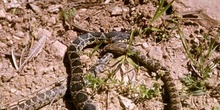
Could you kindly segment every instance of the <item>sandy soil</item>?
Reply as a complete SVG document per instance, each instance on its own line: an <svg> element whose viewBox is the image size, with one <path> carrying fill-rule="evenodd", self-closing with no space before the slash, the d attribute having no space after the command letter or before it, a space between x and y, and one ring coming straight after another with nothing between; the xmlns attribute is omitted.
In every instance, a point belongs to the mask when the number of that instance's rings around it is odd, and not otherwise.
<svg viewBox="0 0 220 110"><path fill-rule="evenodd" d="M33 1L28 2L25 0L20 1L12 0L11 2L4 0L0 2L0 89L0 104L1 106L23 98L63 78L67 77L67 71L65 66L64 55L69 44L79 35L84 33L72 25L75 25L86 30L98 32L125 31L129 31L133 29L140 29L147 26L155 13L157 7L156 2L146 1L142 4L135 1L126 3L120 0L106 0L105 2L89 4L82 1L77 3L77 0L69 1L62 0L58 1L49 0ZM207 91L199 95L194 95L186 92L187 86L180 81L187 75L193 74L189 64L190 60L186 54L179 35L176 32L176 27L172 32L172 27L175 23L166 22L168 14L163 17L158 19L152 26L166 30L164 34L154 32L135 37L134 44L138 46L150 57L160 60L171 72L181 96L183 108L185 110L220 110L220 80L219 67L218 63L211 73L211 77L206 80ZM164 108L164 104L160 95L152 98L139 101L135 101L128 97L126 97L115 91L108 90L110 99L107 109L114 109L118 110L123 109L126 104L133 105L126 109L139 110L159 110ZM185 19L179 21L179 26L182 30L190 47L194 49L193 45L206 45L206 41L202 36L208 32L210 39L214 39L215 35L219 31L219 27L209 29L200 25L201 20L191 19ZM20 66L19 61L22 57L22 62L27 59L38 43L43 36L47 36L45 42L39 50L23 67L20 71L17 71L12 59L12 51L17 60L16 63ZM146 84L152 84L147 86L152 87L153 83L157 82L161 85L161 82L152 77L144 70L139 70L136 77L137 82L142 81ZM42 108L42 110L47 109L57 109L62 110L71 109L66 102L72 102L64 98ZM219 57L219 48L217 48L209 58L212 62L214 58ZM86 55L85 59L89 66L95 61ZM69 17L64 23L63 16L64 12ZM220 42L218 36L216 42L217 46ZM69 11L71 8L74 13L74 15ZM91 52L91 48L84 52ZM105 96L105 92L100 95ZM126 66L123 68L128 71ZM203 51L207 52L207 48ZM95 60L97 58L94 53ZM97 99L101 99L97 95ZM137 72L133 70L132 72Z"/></svg>

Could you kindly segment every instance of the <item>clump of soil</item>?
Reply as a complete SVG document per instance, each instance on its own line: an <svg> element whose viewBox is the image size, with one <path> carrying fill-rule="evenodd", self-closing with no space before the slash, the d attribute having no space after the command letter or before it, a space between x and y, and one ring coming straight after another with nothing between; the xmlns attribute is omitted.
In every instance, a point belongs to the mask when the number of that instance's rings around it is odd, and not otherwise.
<svg viewBox="0 0 220 110"><path fill-rule="evenodd" d="M64 77L67 77L67 71L63 63L64 55L68 46L74 39L85 31L102 32L120 31L143 30L148 26L157 9L159 3L152 1L145 1L139 2L135 1L109 0L100 3L96 2L95 3L72 1L53 1L49 0L37 1L14 1L0 1L0 48L0 84L1 98L0 105L4 105L23 98L31 94ZM210 77L206 79L206 91L193 95L186 91L188 87L181 82L186 76L192 74L193 70L189 69L193 67L187 63L191 62L186 53L180 37L177 31L177 27L174 27L175 23L171 15L166 15L158 19L149 27L156 27L161 31L152 31L134 37L133 43L138 46L150 57L161 61L171 72L181 96L183 109L220 109L219 87L220 83L219 67L218 62L211 73ZM196 20L184 19L178 21L180 30L181 29L190 48L194 49L198 46L207 44L207 39L203 38L206 33L211 40L216 40L215 45L219 45L218 32L220 28L208 29L200 25ZM154 110L163 109L165 104L160 96L134 103L133 100L121 95L114 91L110 91L109 96L112 102L107 106L112 109L122 109L127 107L126 103L131 104L135 110L142 110L147 109ZM23 60L28 57L42 36L47 36L45 43L32 59L27 62L19 72L15 68L15 62L12 61L12 50L17 62L20 66L18 59L24 58ZM64 98L42 108L42 110L48 107L51 109L68 109L68 105L64 102L72 102ZM144 71L137 73L138 80L144 80L148 84L158 81ZM219 48L217 48L208 59L211 61L219 56ZM94 62L87 56L88 64ZM204 48L206 52L210 48ZM107 95L103 93L102 96ZM141 74L146 76L142 77ZM208 30L211 30L211 34Z"/></svg>

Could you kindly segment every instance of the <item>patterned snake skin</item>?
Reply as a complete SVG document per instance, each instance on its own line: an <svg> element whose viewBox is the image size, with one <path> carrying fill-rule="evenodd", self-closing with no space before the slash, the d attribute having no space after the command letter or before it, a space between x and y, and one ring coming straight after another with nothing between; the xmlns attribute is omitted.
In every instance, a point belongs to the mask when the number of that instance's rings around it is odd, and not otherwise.
<svg viewBox="0 0 220 110"><path fill-rule="evenodd" d="M109 42L114 42L120 40L124 40L129 38L130 34L123 32L112 32L106 33L97 32L93 33L90 33L84 34L75 39L69 47L67 51L68 56L71 69L70 88L70 92L73 98L73 101L78 110L96 110L96 106L92 103L92 101L86 91L86 81L84 78L85 74L88 73L88 72L83 72L83 65L81 65L80 57L82 49L85 47L89 45L99 41L102 40ZM5 106L0 106L0 110L35 110L40 108L50 103L59 99L65 95L67 88L65 84L62 85L58 86L57 86L50 89L43 93L39 93L34 96L27 99L24 99L7 104L3 105ZM105 63L110 59L108 58L114 56L110 53L106 53L103 57L99 59L98 64L94 66L93 70L89 72L91 72L95 74L99 73L104 68L103 65ZM63 82L67 82L67 79L60 81Z"/></svg>
<svg viewBox="0 0 220 110"><path fill-rule="evenodd" d="M96 110L98 109L96 103L91 99L91 95L88 93L87 89L88 83L85 78L85 75L89 73L88 71L86 72L83 71L83 66L81 62L80 55L82 54L82 50L87 46L95 43L101 40L103 40L109 42L115 42L115 41L128 39L130 36L130 34L122 32L96 33L98 32L94 33L90 33L84 34L74 40L67 50L68 60L69 58L71 72L70 77L69 91L70 91L74 104L78 110ZM161 76L163 81L170 100L169 104L170 106L170 110L180 110L181 108L180 100L179 96L172 79L169 74L163 66L161 66L160 62L156 60L151 60L149 59L137 49L124 43L112 43L114 44L110 44L105 47L105 51L108 52L116 54L126 54L127 50L137 53L130 57L134 57L137 60L146 68L152 71L164 70L165 74ZM67 87L63 85L61 86L55 87L43 93L38 94L30 99L17 104L15 104L12 106L7 107L7 109L14 110L34 110L46 105L54 100L61 98L59 97L63 97L66 92L67 88ZM107 62L105 61L109 59L107 58L112 56L112 54L108 54L99 60L99 63ZM95 65L97 66L94 70L95 74L102 70L100 70L99 66L101 65Z"/></svg>
<svg viewBox="0 0 220 110"><path fill-rule="evenodd" d="M181 110L182 108L178 91L175 86L175 83L173 83L173 79L170 75L170 74L167 69L163 66L161 64L158 60L152 59L147 58L146 55L141 52L140 51L139 49L133 46L129 46L129 44L127 44L119 42L117 43L110 44L105 47L105 51L116 54L120 55L125 54L127 53L125 52L130 52L135 53L129 56L135 60L140 64L146 68L154 72L162 73L164 74L160 74L161 76L162 81L164 82L164 86L166 91L167 94L168 92L169 102L169 110Z"/></svg>
<svg viewBox="0 0 220 110"><path fill-rule="evenodd" d="M25 99L21 101L18 101L14 103L10 103L9 105L5 105L8 107L3 107L1 108L0 106L0 110L35 110L40 108L50 103L59 99L65 95L67 88L65 84L64 85L60 85L47 90L47 91L41 93L35 94L37 95L27 99ZM65 79L61 82L66 82L66 79Z"/></svg>
<svg viewBox="0 0 220 110"><path fill-rule="evenodd" d="M89 72L83 72L83 65L81 64L80 57L80 52L87 46L96 42L100 40L105 40L109 42L112 42L120 40L128 39L130 35L130 34L122 32L110 32L108 33L91 33L85 34L79 37L72 42L72 45L70 45L67 52L69 59L71 70L70 87L70 92L72 96L75 106L80 110L97 110L97 107L95 103L91 98L90 94L87 91L87 82L85 78L85 75Z"/></svg>

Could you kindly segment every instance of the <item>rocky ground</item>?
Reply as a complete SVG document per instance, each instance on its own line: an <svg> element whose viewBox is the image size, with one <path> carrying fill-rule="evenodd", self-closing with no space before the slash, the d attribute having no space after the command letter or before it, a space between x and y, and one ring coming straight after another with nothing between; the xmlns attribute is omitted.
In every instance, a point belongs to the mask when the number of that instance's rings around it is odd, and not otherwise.
<svg viewBox="0 0 220 110"><path fill-rule="evenodd" d="M0 2L0 94L0 105L4 106L28 96L62 79L67 77L67 71L65 66L64 55L69 44L79 35L85 31L103 32L120 31L143 30L149 26L150 21L153 17L158 7L158 3L156 0L139 2L137 1L108 0L97 2L89 2L73 0L69 1L64 0L58 1L46 0L36 1L32 0L28 1L24 0L20 1L14 0L9 1L4 0ZM171 72L181 96L182 104L184 110L220 110L220 80L218 56L219 56L219 48L217 47L210 56L206 60L202 60L201 54L207 53L210 48L208 44L210 41L214 46L219 46L219 34L218 21L214 20L205 13L200 10L185 11L188 13L178 13L176 10L179 2L174 2L170 9L153 23L151 26L163 30L157 31L142 33L134 37L133 44L137 46L151 58L160 60ZM161 96L157 95L151 98L138 100L132 100L132 98L120 94L121 91L117 92L113 90L108 90L108 106L103 106L107 109L114 109L143 110L147 109L152 110L158 110L163 109L165 104ZM196 79L206 82L204 86L199 87L200 91L195 91L187 89L195 83L190 83L191 85L184 84L182 80L187 76L196 73L201 75L201 71L205 71L205 68L198 69L192 62L185 50L181 40L181 35L177 33L177 24L184 34L191 53L194 59L204 66L211 64L216 64L208 73L209 77L204 80L200 78ZM147 73L146 70L132 71L126 70L128 66L124 65L123 69L125 72L136 73L136 82L141 82L151 89L155 83L161 84L161 82ZM66 102L72 102L64 98L42 108L42 110L47 109L57 109L62 110L71 109ZM92 65L97 58L95 53L92 59L86 54L83 57L88 66ZM93 48L85 49L85 53L90 53ZM106 91L97 98L101 100L100 96L106 96ZM20 62L25 62L26 59L30 59L24 64L20 64ZM190 15L188 16L180 16L182 15ZM130 105L128 108L126 104ZM113 60L111 63L114 64Z"/></svg>

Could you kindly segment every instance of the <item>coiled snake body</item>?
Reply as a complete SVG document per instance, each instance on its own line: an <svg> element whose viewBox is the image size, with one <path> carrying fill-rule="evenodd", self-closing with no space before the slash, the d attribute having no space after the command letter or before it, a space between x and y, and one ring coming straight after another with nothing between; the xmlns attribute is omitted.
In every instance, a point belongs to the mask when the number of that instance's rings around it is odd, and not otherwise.
<svg viewBox="0 0 220 110"><path fill-rule="evenodd" d="M138 61L140 65L141 65L150 70L154 72L158 72L161 78L164 83L164 86L168 96L169 100L168 109L171 110L181 110L181 104L179 95L178 90L177 91L174 81L173 83L173 78L171 77L169 72L158 60L154 59L147 58L145 54L141 53L141 51L137 48L128 44L123 43L119 42L118 43L110 44L106 46L104 51L107 51L111 53L122 55L122 54L126 54L126 52L132 52L136 54L132 54L129 56L133 58L133 59Z"/></svg>
<svg viewBox="0 0 220 110"><path fill-rule="evenodd" d="M93 43L99 40L115 41L119 40L123 40L129 38L130 34L125 33L121 32L112 32L108 33L91 33L85 34L79 37L73 41L72 45L69 46L67 53L69 58L71 70L70 87L70 92L73 98L74 103L76 107L80 110L95 110L97 109L96 106L92 100L91 100L89 95L86 90L86 85L85 74L87 74L83 72L83 67L80 60L80 51L82 51L82 49L88 45Z"/></svg>
<svg viewBox="0 0 220 110"><path fill-rule="evenodd" d="M78 110L97 110L97 107L94 101L92 100L90 95L87 91L87 82L85 78L85 75L89 73L88 72L84 72L82 63L80 59L81 51L87 46L96 42L100 40L104 40L110 42L114 42L120 40L124 40L129 38L130 34L123 32L112 32L106 33L97 32L93 33L90 33L84 34L74 40L67 50L67 53L70 65L71 72L70 74L70 78L69 91L72 97L74 104ZM153 71L163 70L165 71L164 75L161 76L170 99L170 109L173 110L180 110L181 108L179 96L174 83L172 82L173 80L170 76L169 72L162 66L161 65L159 61L151 59L149 59L136 48L133 46L128 46L128 44L122 43L113 43L108 45L104 48L104 52L105 51L117 54L124 54L129 50L137 53L130 57L135 57L144 67ZM37 95L39 101L35 102L35 98L31 98L31 99L17 105L14 105L10 107L7 107L13 110L26 109L37 109L41 107L49 102L55 97L55 94L59 94L59 97L62 97L65 93L66 89L67 88L63 86L61 87L56 87L51 91L53 92L47 91L41 94L42 95ZM37 105L30 104L31 101ZM41 98L43 94L45 97ZM42 101L44 100L51 100L49 101ZM25 105L25 107L24 107L20 105ZM30 107L28 106L33 105ZM61 90L56 90L59 89Z"/></svg>

